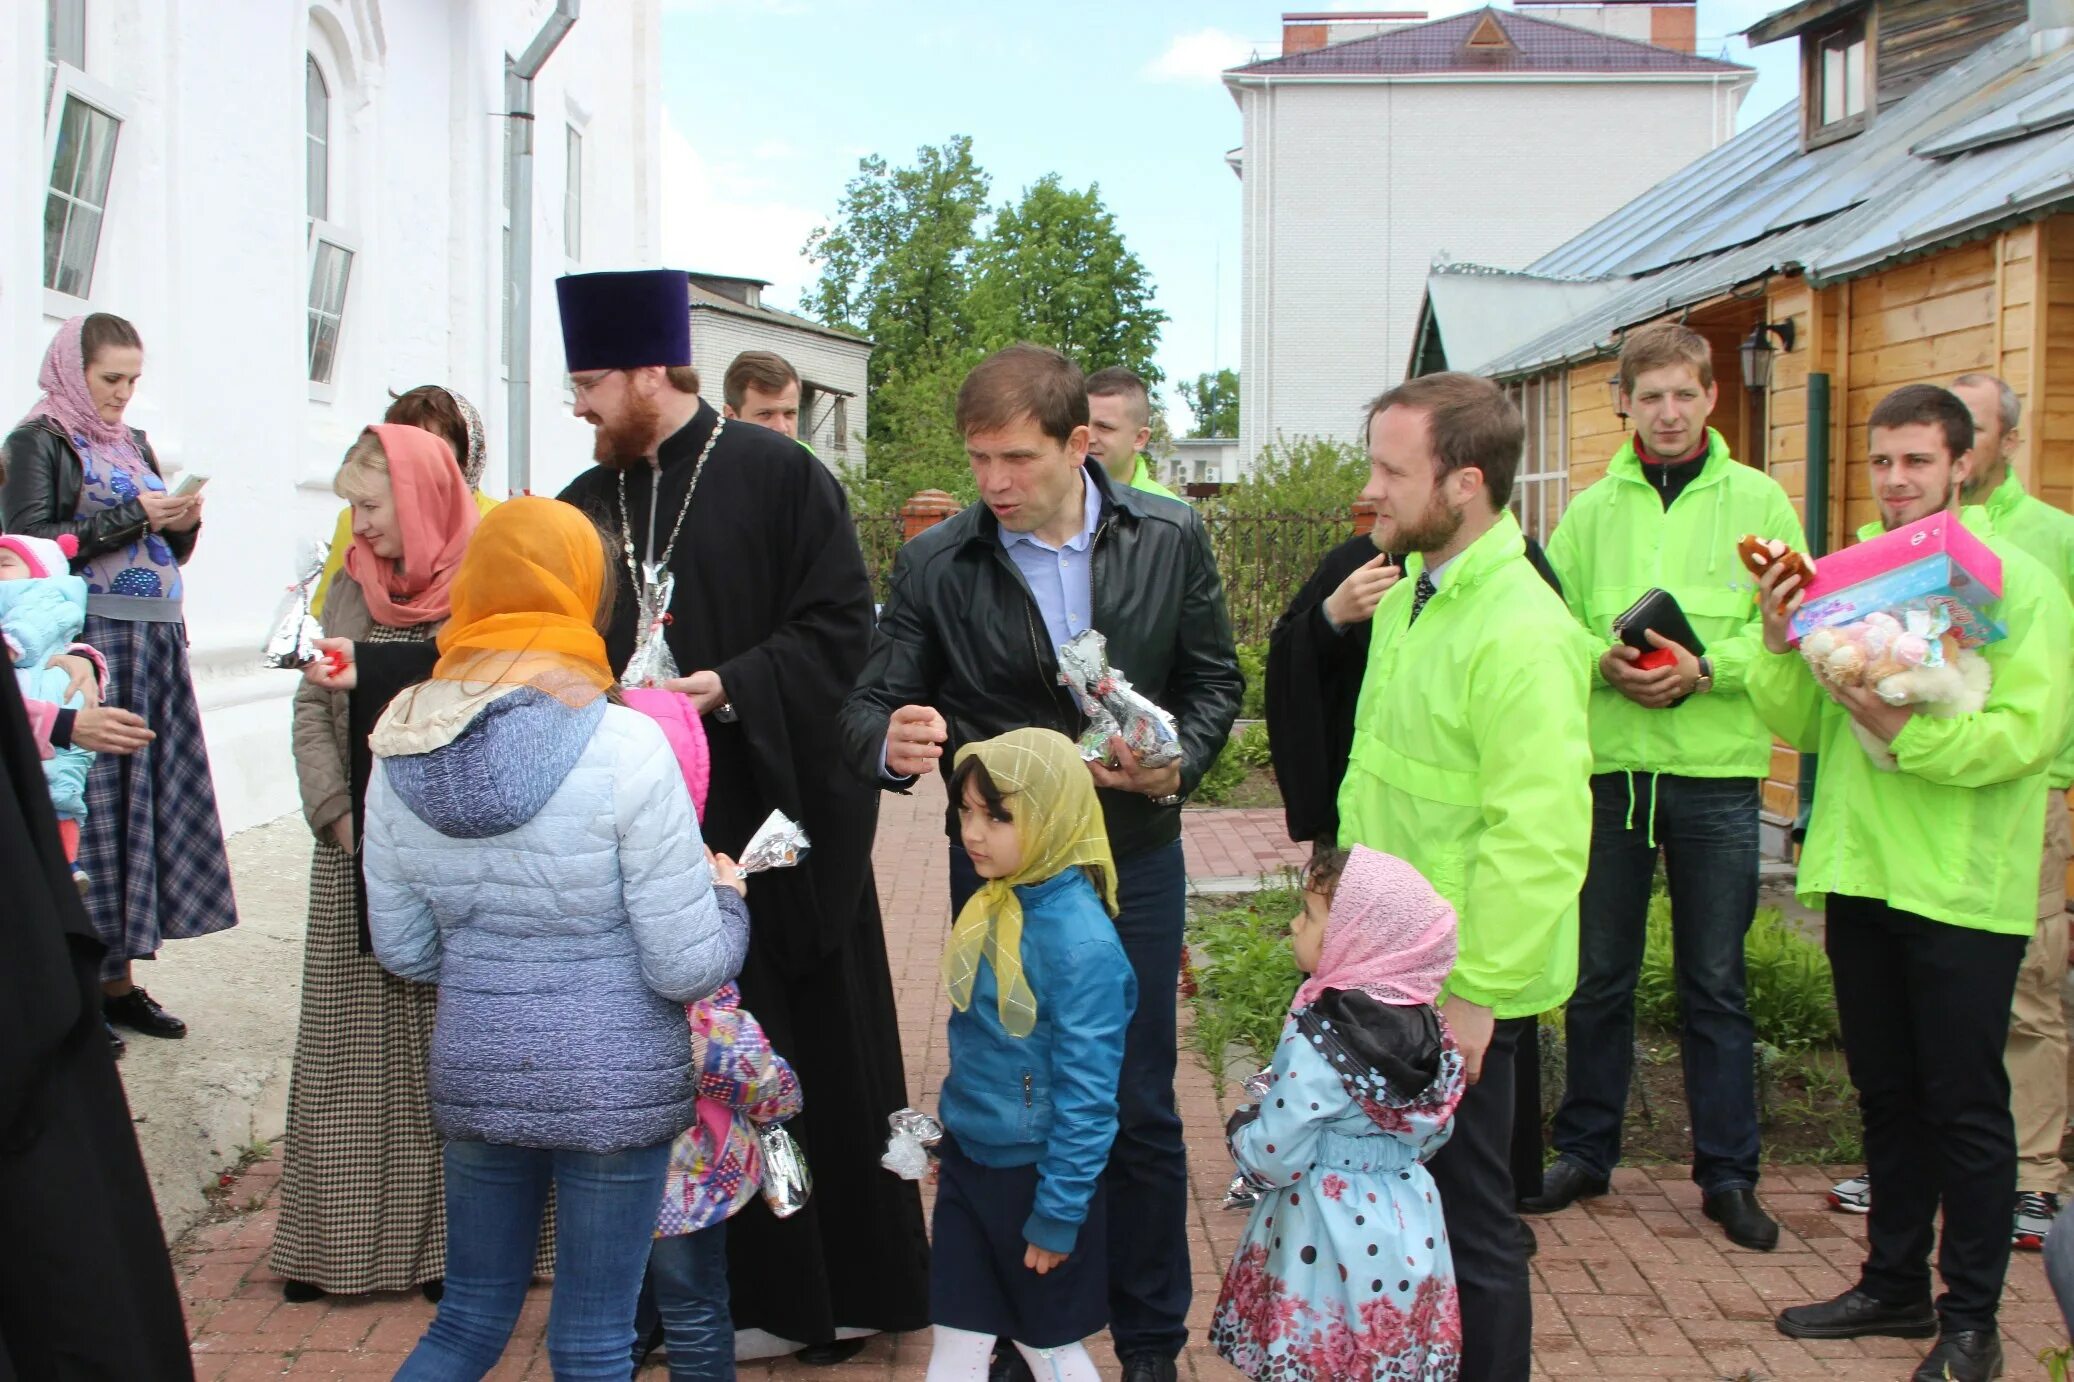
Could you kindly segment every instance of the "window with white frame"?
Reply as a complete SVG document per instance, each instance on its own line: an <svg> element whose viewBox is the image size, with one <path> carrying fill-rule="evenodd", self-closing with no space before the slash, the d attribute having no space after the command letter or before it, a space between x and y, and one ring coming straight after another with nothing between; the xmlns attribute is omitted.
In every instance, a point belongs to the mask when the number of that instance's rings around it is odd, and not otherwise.
<svg viewBox="0 0 2074 1382"><path fill-rule="evenodd" d="M1525 439L1510 506L1526 534L1544 543L1559 521L1568 496L1567 425L1567 376L1534 378L1507 388L1525 422Z"/></svg>
<svg viewBox="0 0 2074 1382"><path fill-rule="evenodd" d="M356 238L335 220L343 204L334 165L341 147L334 115L337 98L343 89L337 66L324 61L315 48L305 54L305 184L307 268L307 376L314 398L329 399L337 371L351 279L358 251Z"/></svg>
<svg viewBox="0 0 2074 1382"><path fill-rule="evenodd" d="M581 261L582 253L583 153L583 135L575 125L566 127L566 149L563 224L566 258L573 265Z"/></svg>
<svg viewBox="0 0 2074 1382"><path fill-rule="evenodd" d="M54 87L56 72L60 64L68 65L77 70L85 71L85 0L46 0L46 98Z"/></svg>
<svg viewBox="0 0 2074 1382"><path fill-rule="evenodd" d="M65 61L56 66L46 135L48 176L44 213L44 288L81 301L90 296L124 111L111 94Z"/></svg>

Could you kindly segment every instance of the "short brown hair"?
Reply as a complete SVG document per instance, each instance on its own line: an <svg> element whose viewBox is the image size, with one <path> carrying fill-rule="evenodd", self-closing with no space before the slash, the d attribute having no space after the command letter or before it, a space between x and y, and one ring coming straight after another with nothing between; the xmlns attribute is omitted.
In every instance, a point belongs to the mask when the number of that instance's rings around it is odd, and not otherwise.
<svg viewBox="0 0 2074 1382"><path fill-rule="evenodd" d="M694 395L700 394L701 376L693 365L664 366L668 383L679 392Z"/></svg>
<svg viewBox="0 0 2074 1382"><path fill-rule="evenodd" d="M465 471L470 452L467 424L449 391L439 385L421 385L392 396L392 402L382 418L384 423L414 426L447 440L457 462Z"/></svg>
<svg viewBox="0 0 2074 1382"><path fill-rule="evenodd" d="M1069 441L1074 430L1088 424L1087 384L1079 368L1059 351L1021 342L993 353L970 370L958 393L954 417L961 437L1002 428L1027 418L1035 422L1046 436L1061 442Z"/></svg>
<svg viewBox="0 0 2074 1382"><path fill-rule="evenodd" d="M82 324L80 340L82 367L91 366L99 354L106 349L128 347L142 349L141 337L133 325L125 319L112 314L94 313L86 316Z"/></svg>
<svg viewBox="0 0 2074 1382"><path fill-rule="evenodd" d="M1950 457L1955 459L1973 448L1975 431L1971 412L1959 397L1946 388L1929 384L1910 384L1902 387L1885 396L1873 409L1868 421L1868 435L1872 429L1888 429L1918 424L1929 424L1941 427Z"/></svg>
<svg viewBox="0 0 2074 1382"><path fill-rule="evenodd" d="M1631 396L1640 373L1682 364L1693 368L1703 389L1714 384L1712 349L1705 337L1679 322L1660 322L1640 328L1624 337L1618 359L1618 376L1622 392Z"/></svg>
<svg viewBox="0 0 2074 1382"><path fill-rule="evenodd" d="M1474 375L1457 372L1440 372L1410 379L1374 399L1367 410L1364 431L1388 408L1402 406L1426 414L1437 480L1461 469L1476 468L1482 473L1493 509L1503 509L1509 502L1525 438L1525 424L1518 410L1495 383Z"/></svg>
<svg viewBox="0 0 2074 1382"><path fill-rule="evenodd" d="M1324 839L1314 843L1311 855L1303 869L1301 878L1303 889L1329 897L1333 894L1350 858L1350 851L1332 844Z"/></svg>
<svg viewBox="0 0 2074 1382"><path fill-rule="evenodd" d="M794 367L781 356L769 351L753 350L740 353L726 370L723 383L724 400L727 405L738 410L743 406L746 392L753 388L757 392L773 396L781 394L789 387L797 387L802 382Z"/></svg>
<svg viewBox="0 0 2074 1382"><path fill-rule="evenodd" d="M1143 379L1133 371L1123 366L1111 366L1098 371L1087 377L1086 392L1090 397L1123 397L1133 400L1136 407L1138 426L1148 426L1150 419L1149 391Z"/></svg>

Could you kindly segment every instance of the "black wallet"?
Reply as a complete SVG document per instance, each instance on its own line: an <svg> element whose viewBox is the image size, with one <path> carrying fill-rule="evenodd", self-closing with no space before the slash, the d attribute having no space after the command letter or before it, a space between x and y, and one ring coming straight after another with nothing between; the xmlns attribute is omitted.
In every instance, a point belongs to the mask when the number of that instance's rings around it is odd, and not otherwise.
<svg viewBox="0 0 2074 1382"><path fill-rule="evenodd" d="M1659 588L1652 588L1613 621L1612 632L1614 637L1627 645L1645 653L1657 651L1646 635L1650 630L1678 644L1696 656L1704 655L1706 649L1671 593Z"/></svg>

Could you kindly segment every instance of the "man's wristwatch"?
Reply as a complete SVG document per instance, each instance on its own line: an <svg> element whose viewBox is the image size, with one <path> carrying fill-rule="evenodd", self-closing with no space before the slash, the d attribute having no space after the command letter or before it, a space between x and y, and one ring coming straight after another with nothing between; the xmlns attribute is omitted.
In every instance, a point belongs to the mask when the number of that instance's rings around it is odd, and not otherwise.
<svg viewBox="0 0 2074 1382"><path fill-rule="evenodd" d="M1703 655L1698 658L1698 676L1694 689L1694 694L1710 693L1714 686L1713 671L1710 658Z"/></svg>
<svg viewBox="0 0 2074 1382"><path fill-rule="evenodd" d="M1182 805L1186 799L1186 794L1178 792L1162 796L1151 798L1153 804L1165 807L1174 807Z"/></svg>

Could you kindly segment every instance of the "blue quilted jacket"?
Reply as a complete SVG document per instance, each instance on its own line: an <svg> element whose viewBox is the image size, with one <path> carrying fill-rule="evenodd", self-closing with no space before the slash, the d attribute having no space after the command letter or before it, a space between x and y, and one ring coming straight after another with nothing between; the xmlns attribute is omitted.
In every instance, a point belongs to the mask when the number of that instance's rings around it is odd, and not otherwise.
<svg viewBox="0 0 2074 1382"><path fill-rule="evenodd" d="M0 628L23 697L77 709L84 703L78 695L67 699L68 673L44 666L52 655L65 653L79 638L84 624L87 592L84 580L71 574L44 578L0 582ZM78 821L85 819L85 787L94 754L81 748L60 748L44 765L56 814L62 819Z"/></svg>

